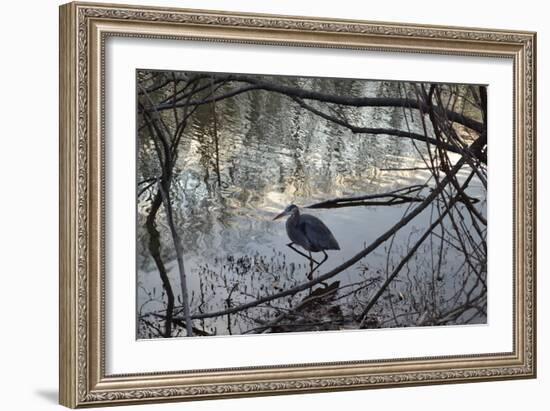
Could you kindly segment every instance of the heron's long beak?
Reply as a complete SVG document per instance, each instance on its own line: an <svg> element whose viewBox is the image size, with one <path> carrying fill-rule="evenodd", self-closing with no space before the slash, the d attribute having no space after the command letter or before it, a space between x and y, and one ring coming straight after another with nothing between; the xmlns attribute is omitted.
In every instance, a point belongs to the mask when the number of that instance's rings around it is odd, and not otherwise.
<svg viewBox="0 0 550 411"><path fill-rule="evenodd" d="M273 220L276 220L286 215L286 213L284 210L283 212L276 216Z"/></svg>

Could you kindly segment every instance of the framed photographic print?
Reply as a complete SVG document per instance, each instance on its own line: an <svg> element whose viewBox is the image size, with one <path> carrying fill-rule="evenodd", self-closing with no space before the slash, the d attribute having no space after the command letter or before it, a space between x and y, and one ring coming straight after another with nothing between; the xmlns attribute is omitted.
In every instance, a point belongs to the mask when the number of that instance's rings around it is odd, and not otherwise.
<svg viewBox="0 0 550 411"><path fill-rule="evenodd" d="M72 3L60 7L60 403L70 407L433 384L536 377L535 221L535 33L161 8Z"/></svg>

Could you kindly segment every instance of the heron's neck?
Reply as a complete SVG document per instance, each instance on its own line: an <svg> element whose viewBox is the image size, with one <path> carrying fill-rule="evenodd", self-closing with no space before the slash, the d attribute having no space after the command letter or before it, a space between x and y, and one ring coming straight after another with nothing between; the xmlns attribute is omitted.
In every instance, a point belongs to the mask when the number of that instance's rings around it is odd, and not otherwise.
<svg viewBox="0 0 550 411"><path fill-rule="evenodd" d="M298 209L294 209L288 219L289 224L293 225L297 225L299 221L300 215L299 211Z"/></svg>

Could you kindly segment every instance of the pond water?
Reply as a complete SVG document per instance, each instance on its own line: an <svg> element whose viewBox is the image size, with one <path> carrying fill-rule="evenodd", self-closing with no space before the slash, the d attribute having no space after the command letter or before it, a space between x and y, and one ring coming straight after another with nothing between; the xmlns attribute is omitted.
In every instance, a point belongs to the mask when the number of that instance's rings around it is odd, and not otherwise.
<svg viewBox="0 0 550 411"><path fill-rule="evenodd" d="M190 296L192 314L219 311L305 282L309 267L307 260L288 248L284 219L272 221L289 203L302 207L333 198L383 193L415 184L428 185L416 194L425 197L434 184L422 158L427 152L425 145L405 138L357 134L317 116L280 94L256 90L200 107L191 118L180 143L171 191L176 225L181 238ZM445 311L461 301L460 290L473 281L462 254L433 235L424 244L373 309L373 327L419 325L428 311ZM438 210L433 204L371 254L329 281L339 281L341 287L335 300L327 304L339 309L319 314L330 326L283 330L340 329L357 327L357 316L377 289L427 227ZM340 245L340 250L332 250L319 272L325 273L357 254L400 220L416 203L399 205L351 207L301 210L319 217L330 229ZM148 237L144 225L154 192L152 187L138 198L137 255L137 314L141 319L166 309L161 282L147 245ZM236 315L198 320L194 325L211 335L250 333L285 309L295 307L311 291L307 290ZM419 115L399 108L343 108L317 104L360 126L405 129L423 133ZM297 87L356 96L396 95L401 91L396 83L353 80L300 79L277 79ZM181 305L178 269L165 214L162 207L157 216L157 227L161 234L162 253L176 297L176 307ZM138 181L155 175L155 152L151 144L140 143L138 154ZM480 200L476 205L481 214L486 215L486 191L475 176L468 188L467 194ZM454 323L486 323L486 312L479 311L458 317ZM144 328L138 328L138 338L155 337ZM464 180L470 173L464 166L459 179ZM175 330L174 335L185 335L184 330ZM465 216L461 224L472 224Z"/></svg>

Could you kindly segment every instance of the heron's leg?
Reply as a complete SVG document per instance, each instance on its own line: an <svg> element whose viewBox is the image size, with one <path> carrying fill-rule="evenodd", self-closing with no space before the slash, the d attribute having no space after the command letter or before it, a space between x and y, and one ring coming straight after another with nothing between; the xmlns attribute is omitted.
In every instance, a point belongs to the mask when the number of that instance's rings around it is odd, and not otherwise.
<svg viewBox="0 0 550 411"><path fill-rule="evenodd" d="M313 268L313 264L319 265L319 263L311 256L311 252L310 251L308 255L302 252L293 246L294 242L293 244L292 242L287 244L287 246L297 253L308 259L310 263L310 271L307 275L307 277L310 281L312 278L312 276L315 269Z"/></svg>
<svg viewBox="0 0 550 411"><path fill-rule="evenodd" d="M297 253L308 259L310 262L311 260L316 264L318 264L318 262L310 256L302 252L293 246L294 243L291 243L287 244L287 246Z"/></svg>
<svg viewBox="0 0 550 411"><path fill-rule="evenodd" d="M310 271L311 279L309 275L308 277L311 281L313 272L317 270L328 258L328 254L324 251L326 250L320 250L323 252L324 256L324 258L319 262L318 262L312 258L312 259L316 264L316 266L311 268L311 273ZM322 284L326 286L325 282L324 284L323 282Z"/></svg>
<svg viewBox="0 0 550 411"><path fill-rule="evenodd" d="M302 252L293 246L294 243L290 242L292 243L288 243L287 246L297 253L303 256L304 257L309 259L308 255Z"/></svg>
<svg viewBox="0 0 550 411"><path fill-rule="evenodd" d="M307 274L307 278L310 280L312 280L314 269L314 261L316 264L316 262L313 258L311 252L309 252L310 268L310 272Z"/></svg>
<svg viewBox="0 0 550 411"><path fill-rule="evenodd" d="M324 251L326 250L322 250L322 251L324 255L324 257L322 261L317 263L317 264L315 268L316 271L328 258L328 254Z"/></svg>

